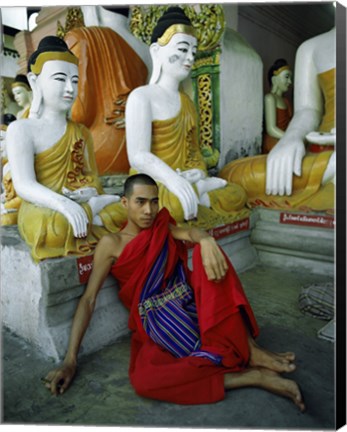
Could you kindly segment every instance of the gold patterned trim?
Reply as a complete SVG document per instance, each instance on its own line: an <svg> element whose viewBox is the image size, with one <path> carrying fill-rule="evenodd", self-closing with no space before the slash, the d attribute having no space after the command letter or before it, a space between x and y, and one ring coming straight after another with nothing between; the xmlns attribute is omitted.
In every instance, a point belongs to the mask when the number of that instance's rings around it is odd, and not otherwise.
<svg viewBox="0 0 347 432"><path fill-rule="evenodd" d="M39 54L38 57L37 56L35 63L30 66L30 70L37 75L41 73L44 63L51 60L60 60L64 61L78 65L78 58L69 52L46 52Z"/></svg>
<svg viewBox="0 0 347 432"><path fill-rule="evenodd" d="M15 82L11 84L12 89L16 87L22 87L29 91L31 91L31 89L27 84L20 82Z"/></svg>
<svg viewBox="0 0 347 432"><path fill-rule="evenodd" d="M285 70L290 70L290 68L287 64L286 66L284 66L280 68L273 72L273 73L276 77L278 75Z"/></svg>
<svg viewBox="0 0 347 432"><path fill-rule="evenodd" d="M187 34L195 37L196 39L196 33L193 27L188 25L182 24L174 24L165 30L164 34L160 37L157 41L160 46L164 46L168 44L170 41L173 35L180 33Z"/></svg>

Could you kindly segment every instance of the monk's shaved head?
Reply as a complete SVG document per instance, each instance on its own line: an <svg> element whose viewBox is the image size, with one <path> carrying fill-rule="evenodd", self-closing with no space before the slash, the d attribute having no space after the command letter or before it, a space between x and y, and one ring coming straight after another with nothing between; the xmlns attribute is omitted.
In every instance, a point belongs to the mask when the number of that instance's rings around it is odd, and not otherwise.
<svg viewBox="0 0 347 432"><path fill-rule="evenodd" d="M156 182L149 176L145 174L134 174L136 175L129 176L125 182L124 187L124 194L128 199L132 194L134 189L134 185L157 186Z"/></svg>

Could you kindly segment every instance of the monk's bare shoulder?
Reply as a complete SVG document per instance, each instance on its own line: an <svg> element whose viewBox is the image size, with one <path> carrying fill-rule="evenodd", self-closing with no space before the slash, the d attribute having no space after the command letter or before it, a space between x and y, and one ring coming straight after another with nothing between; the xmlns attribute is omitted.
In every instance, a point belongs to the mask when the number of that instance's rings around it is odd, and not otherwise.
<svg viewBox="0 0 347 432"><path fill-rule="evenodd" d="M121 231L117 233L110 233L105 235L99 242L97 247L99 251L101 251L106 260L108 258L112 258L115 262L119 257L123 251L125 247L133 238L133 237L126 234Z"/></svg>
<svg viewBox="0 0 347 432"><path fill-rule="evenodd" d="M124 247L122 247L122 236L118 233L111 233L104 235L100 240L97 247L97 248L107 260L107 258L111 258L114 260L118 259Z"/></svg>

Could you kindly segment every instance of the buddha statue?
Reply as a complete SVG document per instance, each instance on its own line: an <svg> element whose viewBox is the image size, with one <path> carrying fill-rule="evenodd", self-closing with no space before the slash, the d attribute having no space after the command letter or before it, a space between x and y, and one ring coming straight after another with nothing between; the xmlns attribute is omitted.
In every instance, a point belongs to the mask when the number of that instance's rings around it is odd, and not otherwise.
<svg viewBox="0 0 347 432"><path fill-rule="evenodd" d="M112 12L100 6L81 6L86 26L73 29L66 34L65 40L69 48L79 58L79 72L78 95L71 111L72 120L85 125L90 131L93 138L95 154L99 175L126 174L130 168L126 152L124 111L128 95L133 89L146 83L148 72L147 65L150 61L148 47L133 36L128 27L127 18L120 14Z"/></svg>
<svg viewBox="0 0 347 432"><path fill-rule="evenodd" d="M335 78L336 56L335 52L336 28L306 41L298 48L295 65L294 100L294 114L284 134L268 155L263 155L237 160L223 167L219 174L223 178L229 181L236 182L245 188L248 195L248 203L249 207L261 206L279 209L297 209L303 211L334 212L335 153L334 148L336 139L335 126Z"/></svg>
<svg viewBox="0 0 347 432"><path fill-rule="evenodd" d="M238 185L231 184L220 178L208 176L207 169L200 150L197 133L197 115L194 104L188 96L180 90L180 85L188 76L193 65L197 47L197 40L191 22L179 7L171 7L162 15L152 33L150 52L152 60L152 73L149 84L137 88L130 93L126 107L126 140L128 157L131 167L130 173L142 172L151 176L159 183L159 203L168 209L179 225L188 221L206 229L244 217L247 212L245 207L246 197L244 190Z"/></svg>
<svg viewBox="0 0 347 432"><path fill-rule="evenodd" d="M0 138L1 152L1 169L2 175L1 196L0 200L1 212L1 225L15 225L17 222L17 215L21 200L17 195L13 187L12 179L9 166L6 147L6 132L9 124L16 120L16 118L12 113L1 114Z"/></svg>
<svg viewBox="0 0 347 432"><path fill-rule="evenodd" d="M12 88L12 92L14 99L18 105L22 108L17 112L16 117L17 119L26 118L29 116L30 107L32 100L32 92L28 81L26 75L20 74L15 77L15 81L11 84Z"/></svg>
<svg viewBox="0 0 347 432"><path fill-rule="evenodd" d="M18 210L22 201L17 195L13 185L10 167L6 156L3 160L2 178L4 191L1 197L1 221L2 225L12 225L17 224L17 220ZM13 97L16 102L21 108L16 115L16 119L21 119L28 118L32 99L32 92L26 76L22 74L18 74L15 78L14 82L11 84ZM4 139L4 154L6 154L6 142Z"/></svg>
<svg viewBox="0 0 347 432"><path fill-rule="evenodd" d="M268 80L271 87L271 91L265 95L264 100L265 128L265 132L263 142L263 153L269 153L270 151L284 135L284 133L292 117L292 105L288 98L287 98L282 95L287 92L292 83L292 72L286 60L282 59L277 59L268 71Z"/></svg>
<svg viewBox="0 0 347 432"><path fill-rule="evenodd" d="M126 219L125 211L118 202L120 197L104 194L98 177L93 148L92 138L87 128L68 119L68 114L77 95L78 77L78 59L68 48L64 41L54 36L47 36L41 40L37 49L30 57L28 63L28 77L33 93L33 97L29 118L17 120L9 125L6 138L8 155L14 186L22 202L18 212L18 228L21 235L31 249L31 255L35 261L69 255L87 255L92 253L98 241L106 232L116 232Z"/></svg>

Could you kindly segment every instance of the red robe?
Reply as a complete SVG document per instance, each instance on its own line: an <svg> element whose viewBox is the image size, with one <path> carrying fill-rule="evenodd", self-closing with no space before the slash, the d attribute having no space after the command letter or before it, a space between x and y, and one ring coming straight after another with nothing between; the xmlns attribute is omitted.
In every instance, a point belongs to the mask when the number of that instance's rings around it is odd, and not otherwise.
<svg viewBox="0 0 347 432"><path fill-rule="evenodd" d="M258 326L239 279L228 258L229 269L224 280L218 283L208 281L202 264L199 244L193 250L193 273L187 268L187 253L184 243L174 239L169 230L169 224L175 224L165 207L159 213L152 227L144 230L126 246L118 260L110 270L120 284L119 296L124 305L130 310L129 327L132 332L130 365L129 369L130 381L138 394L145 397L182 404L202 404L216 402L224 398L224 373L242 371L247 365L249 360L248 331L254 338L259 334ZM179 258L183 261L188 282L193 290L197 308L202 349L222 356L222 364L218 366L206 358L188 356L177 358L153 342L144 330L138 310L138 306L141 292L152 266L161 250L167 238L169 246L169 255L165 271L164 279L172 273Z"/></svg>

